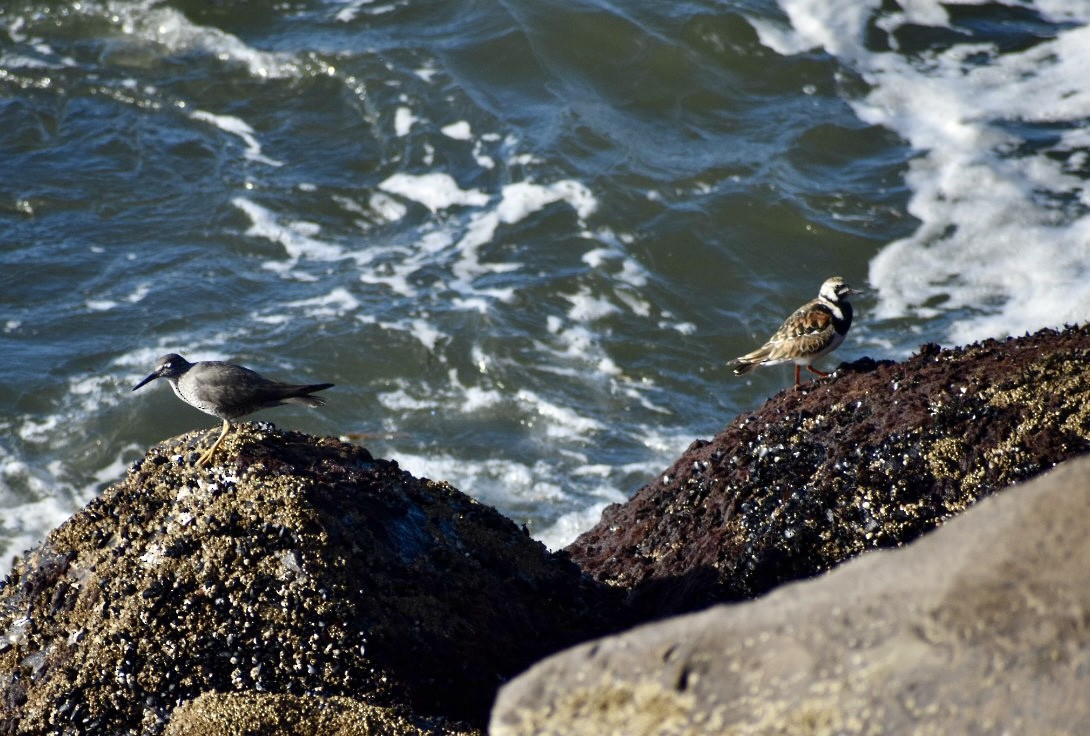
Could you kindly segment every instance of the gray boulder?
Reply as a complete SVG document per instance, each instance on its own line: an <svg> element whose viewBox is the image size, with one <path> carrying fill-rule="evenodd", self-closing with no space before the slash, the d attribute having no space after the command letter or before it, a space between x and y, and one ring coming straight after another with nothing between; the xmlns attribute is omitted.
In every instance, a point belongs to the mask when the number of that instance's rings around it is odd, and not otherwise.
<svg viewBox="0 0 1090 736"><path fill-rule="evenodd" d="M491 717L491 736L539 735L824 734L1088 734L1090 725L1090 459L1073 459L1046 475L989 498L906 548L868 553L818 578L785 586L758 600L679 617L579 646L545 660L502 688Z"/></svg>

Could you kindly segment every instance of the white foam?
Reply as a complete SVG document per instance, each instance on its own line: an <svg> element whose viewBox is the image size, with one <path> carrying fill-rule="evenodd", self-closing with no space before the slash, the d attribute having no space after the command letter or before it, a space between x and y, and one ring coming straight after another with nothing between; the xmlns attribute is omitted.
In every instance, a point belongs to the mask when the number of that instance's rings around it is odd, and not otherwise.
<svg viewBox="0 0 1090 736"><path fill-rule="evenodd" d="M528 181L517 182L503 187L502 198L498 211L501 220L505 223L519 222L529 214L538 211L555 202L564 201L573 209L580 220L585 220L597 210L597 201L588 188L575 180L561 180L549 184L543 185Z"/></svg>
<svg viewBox="0 0 1090 736"><path fill-rule="evenodd" d="M6 25L0 25L7 33L12 42L21 46L26 47L36 55L34 56L6 51L0 55L0 68L7 70L74 67L78 65L72 57L58 57L57 52L40 38L32 37L25 33L26 19L22 15L9 16ZM47 78L44 83L51 83Z"/></svg>
<svg viewBox="0 0 1090 736"><path fill-rule="evenodd" d="M572 408L561 406L552 402L535 392L527 389L521 389L516 394L517 401L525 405L525 410L532 416L538 417L543 425L546 436L555 439L583 439L605 428L598 420L580 414Z"/></svg>
<svg viewBox="0 0 1090 736"><path fill-rule="evenodd" d="M288 256L288 261L272 261L262 264L264 268L283 273L292 272L297 278L300 274L296 268L302 260L327 261L335 261L351 257L342 247L312 237L321 231L317 224L298 221L281 224L279 217L270 210L244 197L236 197L231 202L249 217L252 223L246 234L250 236L263 238L283 246Z"/></svg>
<svg viewBox="0 0 1090 736"><path fill-rule="evenodd" d="M457 140L467 141L472 139L472 130L469 122L463 120L448 125L441 128L441 132L448 137Z"/></svg>
<svg viewBox="0 0 1090 736"><path fill-rule="evenodd" d="M0 568L5 569L13 556L33 547L40 543L48 531L64 522L74 509L68 493L72 486L61 477L60 463L53 463L46 467L32 466L11 453L4 444L0 443L0 506L3 510L0 519ZM27 441L48 441L53 435L37 436L34 430L28 431L24 428L14 433ZM12 434L12 425L0 423L0 428L6 436ZM36 423L39 430L48 424L58 424L48 420Z"/></svg>
<svg viewBox="0 0 1090 736"><path fill-rule="evenodd" d="M564 180L547 184L521 182L504 186L497 198L475 189L463 190L450 175L442 171L423 174L394 174L379 184L380 190L421 204L436 213L458 207L469 210L462 220L431 223L419 234L413 248L409 249L399 246L371 246L371 260L381 256L385 267L381 272L369 271L361 273L360 280L372 284L384 284L398 293L413 297L416 293L409 280L412 274L425 268L433 272L436 265L444 265L451 276L440 285L457 293L447 304L457 309L486 313L492 303L513 300L515 293L514 287L481 286L478 282L482 276L512 272L522 268L524 264L514 261L485 260L481 250L494 241L500 226L515 224L553 203L566 202L581 217L593 212L598 204L592 194L578 182ZM390 213L399 219L405 215L404 208ZM389 203L379 203L380 208L389 209Z"/></svg>
<svg viewBox="0 0 1090 736"><path fill-rule="evenodd" d="M319 320L343 316L360 309L360 303L358 299L342 287L337 287L326 294L306 299L290 301L283 305L287 307L301 310L308 318Z"/></svg>
<svg viewBox="0 0 1090 736"><path fill-rule="evenodd" d="M265 156L262 152L262 148L251 126L238 117L227 115L219 115L204 111L198 110L189 113L192 119L208 123L241 139L245 145L244 156L250 160L272 166L281 166L282 162Z"/></svg>
<svg viewBox="0 0 1090 736"><path fill-rule="evenodd" d="M89 299L85 302L85 306L92 311L109 311L114 309L119 306L119 302L113 299L103 299ZM124 297L124 300L129 303L137 303L143 300L150 291L150 285L146 283L142 283L137 285L130 294Z"/></svg>
<svg viewBox="0 0 1090 736"><path fill-rule="evenodd" d="M432 421L426 417L438 415L457 425L466 420L479 421L491 414L516 419L524 440L549 447L549 459L526 464L503 453L491 458L453 457L441 451L414 451L411 439L390 452L413 475L444 479L463 491L487 503L501 504L518 521L518 508L527 508L531 518L552 518L554 509L581 509L564 515L542 530L530 530L553 548L562 547L596 520L601 501L620 502L634 479L650 477L674 456L684 441L648 427L633 427L631 433L648 449L647 458L618 467L588 462L586 448L600 433L610 430L596 418L525 387L513 394L490 383L480 385L465 384L453 367L437 391L404 380L377 397L389 417L399 417L402 423L415 413L429 425ZM501 373L505 367L479 350L472 351L481 374ZM614 394L615 377L607 377L601 387L604 394ZM640 393L631 386L616 391L626 396ZM384 424L389 431L405 429L391 420ZM585 380L586 371L571 373L576 380Z"/></svg>
<svg viewBox="0 0 1090 736"><path fill-rule="evenodd" d="M67 505L54 498L44 497L37 501L23 502L11 509L6 509L0 524L0 539L3 539L3 545L0 549L0 565L6 569L13 557L39 544L50 530L60 525L70 516L71 512Z"/></svg>
<svg viewBox="0 0 1090 736"><path fill-rule="evenodd" d="M681 322L665 321L658 321L658 326L664 329L672 329L683 335L691 335L696 333L696 324L689 322Z"/></svg>
<svg viewBox="0 0 1090 736"><path fill-rule="evenodd" d="M117 306L117 302L110 300L88 300L85 304L88 309L92 311L108 311L113 309Z"/></svg>
<svg viewBox="0 0 1090 736"><path fill-rule="evenodd" d="M430 351L434 352L437 343L444 335L444 333L436 329L424 319L419 318L411 320L411 334L415 337Z"/></svg>
<svg viewBox="0 0 1090 736"><path fill-rule="evenodd" d="M398 464L416 477L446 480L456 487L487 503L502 502L506 505L515 502L558 502L567 498L560 485L548 479L553 474L542 460L532 465L499 458L470 461L443 453L429 453L425 455L397 453Z"/></svg>
<svg viewBox="0 0 1090 736"><path fill-rule="evenodd" d="M419 120L408 107L402 106L396 109L394 119L395 134L399 137L403 137L409 134L413 125Z"/></svg>
<svg viewBox="0 0 1090 736"><path fill-rule="evenodd" d="M467 224L463 237L457 242L456 247L459 257L450 270L456 279L451 286L464 293L486 294L502 301L509 300L513 295L513 289L476 289L472 283L477 277L494 272L507 272L519 269L518 263L499 263L483 264L480 258L481 247L491 242L500 223L500 219L496 210L474 213Z"/></svg>
<svg viewBox="0 0 1090 736"><path fill-rule="evenodd" d="M510 402L510 397L495 389L464 385L460 380L455 369L450 369L445 387L440 393L430 392L425 396L414 395L419 393L419 387L402 383L394 390L378 394L378 400L386 408L397 411L430 411L441 406L445 414L456 411L466 415L470 415L493 409Z"/></svg>
<svg viewBox="0 0 1090 736"><path fill-rule="evenodd" d="M416 296L417 292L408 280L408 276L416 270L410 267L397 267L388 272L377 273L372 271L365 270L360 273L359 278L361 282L374 285L384 285L395 293L407 297Z"/></svg>
<svg viewBox="0 0 1090 736"><path fill-rule="evenodd" d="M235 36L214 27L196 25L182 12L164 5L155 0L142 0L131 2L113 0L107 4L109 16L115 19L123 33L159 46L169 55L197 52L245 66L253 76L260 78L286 78L298 76L301 68L295 58L288 54L264 52L250 47Z"/></svg>
<svg viewBox="0 0 1090 736"><path fill-rule="evenodd" d="M150 283L145 282L137 285L133 290L125 299L130 303L137 303L141 301L150 293L151 289Z"/></svg>
<svg viewBox="0 0 1090 736"><path fill-rule="evenodd" d="M434 78L439 72L439 70L433 66L425 66L414 70L414 74L422 80L430 84Z"/></svg>
<svg viewBox="0 0 1090 736"><path fill-rule="evenodd" d="M1053 204L1067 200L1090 206L1084 179L1066 159L1086 143L1083 133L1058 136L1058 141L1031 153L1016 153L1023 143L1016 126L1028 123L1081 129L1090 112L1090 90L1084 81L1090 60L1090 3L1043 0L1027 4L1045 16L1077 23L1079 27L1057 30L1057 37L1021 51L1000 53L986 44L968 43L906 57L897 53L872 53L863 42L868 22L877 13L878 0L780 0L794 32L755 22L763 43L785 54L820 46L860 73L871 87L866 97L851 103L861 120L894 130L922 154L911 162L907 178L912 193L908 211L922 223L913 235L888 245L872 260L869 277L878 294L878 318L916 317L922 319L957 313L946 331L946 340L961 343L1090 319L1090 217L1077 209ZM904 13L883 16L880 25L888 31L905 22L948 27L945 8L936 0L917 0L903 5Z"/></svg>
<svg viewBox="0 0 1090 736"><path fill-rule="evenodd" d="M27 417L19 427L17 431L20 438L24 440L36 442L43 442L48 440L56 431L60 425L61 419L60 415L53 414L38 418Z"/></svg>
<svg viewBox="0 0 1090 736"><path fill-rule="evenodd" d="M393 198L381 192L376 192L369 198L369 205L372 211L381 219L387 222L395 222L403 218L407 213L407 207Z"/></svg>
<svg viewBox="0 0 1090 736"><path fill-rule="evenodd" d="M452 176L444 172L431 172L423 174L396 173L389 177L378 185L380 189L419 203L435 213L456 206L484 206L490 197L476 189L462 190Z"/></svg>
<svg viewBox="0 0 1090 736"><path fill-rule="evenodd" d="M646 318L650 316L652 310L651 303L637 296L638 292L632 292L625 290L618 290L616 296L631 312L637 316Z"/></svg>
<svg viewBox="0 0 1090 736"><path fill-rule="evenodd" d="M475 144L473 153L476 163L484 169L491 170L496 167L496 161L490 156L483 153L483 147L481 141L479 141Z"/></svg>
<svg viewBox="0 0 1090 736"><path fill-rule="evenodd" d="M338 22L349 23L356 19L359 14L364 11L366 6L373 4L374 0L349 0L346 2L340 2L336 3L339 7L334 17Z"/></svg>
<svg viewBox="0 0 1090 736"><path fill-rule="evenodd" d="M427 410L435 405L434 399L427 397L422 398L411 395L407 387L403 386L395 390L378 393L376 397L380 404L393 412L418 411Z"/></svg>
<svg viewBox="0 0 1090 736"><path fill-rule="evenodd" d="M477 312L481 314L487 314L492 305L491 301L483 297L472 297L468 298L462 297L455 297L450 302L451 306L457 310L469 312Z"/></svg>
<svg viewBox="0 0 1090 736"><path fill-rule="evenodd" d="M167 353L177 351L180 344L188 346L185 355L190 361L215 360L226 360L230 357L219 348L223 345L228 345L237 339L238 333L211 333L201 332L196 334L161 336L155 344L133 349L128 352L116 355L111 362L110 366L123 367L141 373L138 378L143 378L161 356ZM97 374L88 378L92 380L106 376ZM71 380L78 382L85 379L77 377Z"/></svg>
<svg viewBox="0 0 1090 736"><path fill-rule="evenodd" d="M659 467L651 468L647 463L635 463L617 467L598 464L584 464L571 470L571 476L575 478L597 479L597 483L583 492L584 498L588 497L595 500L571 511L559 515L550 526L534 531L533 536L552 550L559 550L571 543L582 533L591 528L598 522L605 507L614 503L622 503L627 500L627 495L616 488L616 478L632 476L649 478Z"/></svg>
<svg viewBox="0 0 1090 736"><path fill-rule="evenodd" d="M464 414L472 414L482 410L496 407L503 403L506 397L500 391L493 389L484 389L477 387L467 387L463 390L465 399L459 408Z"/></svg>
<svg viewBox="0 0 1090 736"><path fill-rule="evenodd" d="M378 322L379 326L388 331L399 333L407 333L417 340L441 362L445 362L445 357L436 351L437 344L446 336L444 332L436 328L424 318L410 318L396 321L384 321Z"/></svg>
<svg viewBox="0 0 1090 736"><path fill-rule="evenodd" d="M560 550L573 542L581 534L594 526L599 520L604 509L612 503L619 503L625 500L623 496L618 493L615 499L605 502L598 502L582 508L563 514L555 520L553 524L533 534L534 538L541 542L551 550Z"/></svg>
<svg viewBox="0 0 1090 736"><path fill-rule="evenodd" d="M257 313L250 315L252 319L263 324L274 325L280 325L289 324L292 318L286 314L263 314Z"/></svg>
<svg viewBox="0 0 1090 736"><path fill-rule="evenodd" d="M25 69L56 68L62 68L65 64L50 63L39 57L31 57L24 54L10 53L0 54L0 67L6 70Z"/></svg>
<svg viewBox="0 0 1090 736"><path fill-rule="evenodd" d="M102 484L115 482L119 479L124 477L128 464L124 460L125 457L134 455L139 456L145 452L146 448L135 443L130 443L121 449L113 461L96 470L94 474L94 478L97 483Z"/></svg>
<svg viewBox="0 0 1090 736"><path fill-rule="evenodd" d="M567 313L568 318L577 322L586 322L600 320L610 315L618 313L620 309L605 298L593 296L588 287L583 287L574 295L563 295L565 299L571 303L571 307Z"/></svg>
<svg viewBox="0 0 1090 736"><path fill-rule="evenodd" d="M503 301L510 301L514 296L514 289L479 289L473 287L473 280L487 273L501 273L516 270L521 266L517 263L481 263L480 248L493 240L500 224L515 224L553 203L563 201L570 205L581 218L592 213L596 207L596 200L586 188L577 182L562 180L546 185L525 181L504 186L498 203L493 209L475 213L470 219L463 236L455 246L461 258L451 269L456 279L455 288L463 292L472 292Z"/></svg>
<svg viewBox="0 0 1090 736"><path fill-rule="evenodd" d="M581 259L590 267L609 274L614 278L638 290L647 285L648 277L647 269L629 255L626 249L629 237L616 234L610 230L602 228L592 233L587 232L582 235L603 244L603 246L587 251Z"/></svg>

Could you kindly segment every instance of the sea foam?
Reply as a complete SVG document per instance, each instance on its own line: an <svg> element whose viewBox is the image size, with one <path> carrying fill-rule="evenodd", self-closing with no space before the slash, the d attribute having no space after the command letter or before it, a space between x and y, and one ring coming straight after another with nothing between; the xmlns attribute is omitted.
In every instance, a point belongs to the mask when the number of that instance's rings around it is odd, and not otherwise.
<svg viewBox="0 0 1090 736"><path fill-rule="evenodd" d="M1090 60L1090 4L1047 0L1025 4L1047 19L1079 24L1019 51L1002 51L993 43L966 36L966 42L907 55L893 51L873 52L863 40L871 22L888 33L908 23L946 29L954 28L941 2L929 0L903 4L903 12L883 14L878 0L780 0L792 28L754 20L762 42L782 54L794 54L819 46L864 77L871 88L862 98L849 100L861 121L890 128L921 153L911 162L906 181L913 192L907 208L921 223L913 235L889 244L871 261L869 278L878 295L877 318L944 319L945 339L956 344L1090 319L1090 205L1082 172L1086 142L1077 129L1090 115L1090 91L1084 83ZM1042 131L1053 140L1039 144ZM903 352L916 344L912 342L898 346Z"/></svg>

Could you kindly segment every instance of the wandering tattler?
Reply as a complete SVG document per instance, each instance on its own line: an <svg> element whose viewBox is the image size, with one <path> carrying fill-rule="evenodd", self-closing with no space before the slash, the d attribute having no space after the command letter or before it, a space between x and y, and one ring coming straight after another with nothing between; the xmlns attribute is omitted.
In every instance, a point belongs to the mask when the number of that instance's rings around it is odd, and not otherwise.
<svg viewBox="0 0 1090 736"><path fill-rule="evenodd" d="M325 405L325 400L309 394L334 386L329 383L302 385L285 384L270 380L245 367L217 361L203 361L191 363L178 354L170 353L158 359L155 370L132 389L134 391L157 378L165 378L180 399L198 409L223 420L223 428L216 442L198 459L197 464L203 466L209 462L231 428L234 420L258 410L290 403L314 407Z"/></svg>

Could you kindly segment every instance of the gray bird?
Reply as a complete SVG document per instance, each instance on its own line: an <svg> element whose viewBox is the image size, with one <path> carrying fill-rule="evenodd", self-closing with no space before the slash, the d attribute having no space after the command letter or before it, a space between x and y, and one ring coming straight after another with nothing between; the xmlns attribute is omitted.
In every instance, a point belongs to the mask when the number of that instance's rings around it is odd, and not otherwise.
<svg viewBox="0 0 1090 736"><path fill-rule="evenodd" d="M199 410L223 420L223 428L217 440L196 462L200 466L207 464L233 425L234 420L258 410L290 403L313 407L325 405L325 400L309 394L334 386L330 383L303 385L286 384L270 380L247 368L218 361L205 361L190 363L178 354L170 353L158 359L155 370L134 387L133 391L158 378L165 378L179 398Z"/></svg>
<svg viewBox="0 0 1090 736"><path fill-rule="evenodd" d="M824 281L820 288L819 296L796 310L763 346L730 362L736 374L744 374L759 366L786 363L795 363L795 388L800 385L800 369L803 365L812 373L821 376L830 375L811 366L813 361L830 353L841 344L852 323L853 310L846 297L861 293L848 285L842 277L834 276Z"/></svg>

